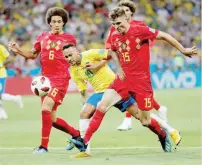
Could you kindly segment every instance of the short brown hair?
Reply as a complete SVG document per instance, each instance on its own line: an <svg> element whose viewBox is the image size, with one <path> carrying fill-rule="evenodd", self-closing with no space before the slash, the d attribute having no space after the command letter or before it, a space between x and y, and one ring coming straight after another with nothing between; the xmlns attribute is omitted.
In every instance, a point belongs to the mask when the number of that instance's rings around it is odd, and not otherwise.
<svg viewBox="0 0 202 165"><path fill-rule="evenodd" d="M71 47L75 47L76 46L72 43L67 43L69 44L65 44L62 48L63 50L67 49Z"/></svg>
<svg viewBox="0 0 202 165"><path fill-rule="evenodd" d="M68 14L68 13L65 9L57 7L51 7L53 8L49 8L46 14L46 20L49 25L51 21L51 17L54 16L61 16L64 23L63 27L64 25L65 27L65 25L68 21L68 17L69 19Z"/></svg>
<svg viewBox="0 0 202 165"><path fill-rule="evenodd" d="M120 1L118 4L119 7L125 6L129 8L132 13L132 17L133 15L134 14L136 10L136 6L135 3L129 0L122 0L124 1Z"/></svg>
<svg viewBox="0 0 202 165"><path fill-rule="evenodd" d="M125 12L122 7L117 7L113 9L112 9L109 14L109 19L112 20L112 21L121 16L124 15L126 16Z"/></svg>

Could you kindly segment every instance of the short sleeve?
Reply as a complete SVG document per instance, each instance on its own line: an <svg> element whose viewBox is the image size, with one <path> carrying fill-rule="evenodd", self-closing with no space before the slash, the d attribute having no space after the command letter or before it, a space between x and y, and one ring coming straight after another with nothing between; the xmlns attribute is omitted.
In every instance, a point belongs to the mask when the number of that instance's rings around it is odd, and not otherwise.
<svg viewBox="0 0 202 165"><path fill-rule="evenodd" d="M44 33L40 34L39 37L38 35L33 45L34 50L38 53L41 51L41 42L43 34Z"/></svg>
<svg viewBox="0 0 202 165"><path fill-rule="evenodd" d="M152 40L152 41L156 39L156 35L157 36L159 31L150 27L148 27L144 26L144 28L142 25L140 28L139 26L140 36L141 36L143 40L148 39L148 40Z"/></svg>
<svg viewBox="0 0 202 165"><path fill-rule="evenodd" d="M92 59L101 61L101 60L109 58L108 57L108 50L106 49L92 49L87 53L88 55L88 57Z"/></svg>

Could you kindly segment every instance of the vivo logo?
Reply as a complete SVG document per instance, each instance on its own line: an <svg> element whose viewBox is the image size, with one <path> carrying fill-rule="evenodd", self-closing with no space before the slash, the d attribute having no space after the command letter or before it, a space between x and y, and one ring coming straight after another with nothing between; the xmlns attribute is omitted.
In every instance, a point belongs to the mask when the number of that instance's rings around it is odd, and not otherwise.
<svg viewBox="0 0 202 165"><path fill-rule="evenodd" d="M163 76L159 76L155 73L152 74L152 79L157 89L170 88L191 88L195 87L197 79L196 80L196 75L195 73L191 71L183 72L180 73L176 76L173 72L169 71L166 71L166 72L161 75Z"/></svg>

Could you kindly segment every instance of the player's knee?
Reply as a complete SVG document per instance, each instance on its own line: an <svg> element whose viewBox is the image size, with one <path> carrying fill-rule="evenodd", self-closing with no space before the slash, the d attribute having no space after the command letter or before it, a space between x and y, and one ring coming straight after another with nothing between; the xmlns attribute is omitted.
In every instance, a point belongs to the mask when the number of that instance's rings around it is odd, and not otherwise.
<svg viewBox="0 0 202 165"><path fill-rule="evenodd" d="M140 119L141 124L146 127L149 125L149 120L144 119Z"/></svg>
<svg viewBox="0 0 202 165"><path fill-rule="evenodd" d="M80 114L80 119L90 119L93 114L92 112L88 111L82 111Z"/></svg>
<svg viewBox="0 0 202 165"><path fill-rule="evenodd" d="M108 109L108 104L107 103L102 101L103 102L99 102L97 106L97 109L102 112L105 113Z"/></svg>
<svg viewBox="0 0 202 165"><path fill-rule="evenodd" d="M42 110L44 110L44 109L48 111L52 111L52 109L55 103L54 102L50 97L46 97L43 102L42 106Z"/></svg>

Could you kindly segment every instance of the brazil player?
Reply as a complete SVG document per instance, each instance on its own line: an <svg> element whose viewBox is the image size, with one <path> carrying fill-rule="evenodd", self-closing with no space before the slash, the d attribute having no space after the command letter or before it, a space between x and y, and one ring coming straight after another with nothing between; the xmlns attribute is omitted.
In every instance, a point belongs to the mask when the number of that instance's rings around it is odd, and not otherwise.
<svg viewBox="0 0 202 165"><path fill-rule="evenodd" d="M5 64L11 63L13 62L13 58L9 56L9 53L4 46L0 44L0 119L7 119L8 117L2 104L2 101L9 100L7 101L12 101L16 102L19 107L22 108L23 108L23 104L22 99L20 95L17 95L17 96L6 93L4 93L5 86L6 80L7 75L5 66L7 65Z"/></svg>
<svg viewBox="0 0 202 165"><path fill-rule="evenodd" d="M71 126L63 119L56 116L56 112L58 107L62 102L67 90L69 83L70 76L68 71L69 63L65 59L62 53L62 46L66 43L72 43L76 45L75 37L70 34L64 32L63 28L68 21L68 13L64 9L57 7L52 7L54 8L49 8L46 14L46 19L47 23L50 27L50 31L44 32L38 36L33 46L33 49L29 51L22 50L16 42L9 43L9 49L15 53L25 57L26 58L30 58L35 59L39 54L42 71L42 75L48 77L51 83L52 89L49 94L41 98L42 103L41 110L42 121L41 138L41 145L34 150L33 154L47 153L48 151L49 136L50 136L52 126L66 133L71 135L73 137L80 137L79 131L75 129Z"/></svg>
<svg viewBox="0 0 202 165"><path fill-rule="evenodd" d="M116 54L110 50L96 49L91 49L87 51L80 53L73 44L68 44L63 46L63 53L65 57L71 65L70 69L70 73L72 78L76 84L82 96L85 103L82 109L80 116L80 123L79 121L81 135L83 135L88 127L91 118L94 113L99 101L102 99L104 93L110 85L115 79L115 75L113 71L106 65L108 59L112 56L116 58ZM137 108L134 108L134 105L135 101L130 97L126 101L122 101L114 105L123 112L126 110L130 112L134 117L138 119L138 115ZM155 118L162 126L162 128L171 133L174 129L154 114L153 114L152 118ZM88 98L87 91L86 82L89 82L93 86L95 93ZM80 153L75 157L82 157L87 156L86 152L89 153L89 142L88 145L88 151ZM122 79L125 77L118 70L118 76ZM70 145L68 145L67 150L71 150L73 147Z"/></svg>
<svg viewBox="0 0 202 165"><path fill-rule="evenodd" d="M123 0L119 2L117 6L123 7L124 10L131 24L134 24L142 26L147 26L143 21L133 20L132 19L133 16L136 10L136 6L135 3L129 0ZM122 123L117 129L121 131L126 131L131 129L132 127L132 121L131 114L126 111L125 116L125 117ZM157 113L162 119L166 121L167 119L167 107L161 105L160 106L155 99L153 101L154 109L158 110L157 111ZM106 49L110 49L111 47L111 34L116 30L114 26L113 25L110 27L110 31L105 43L105 47ZM149 42L148 42L144 44L148 44L149 47ZM143 51L145 50L140 50Z"/></svg>
<svg viewBox="0 0 202 165"><path fill-rule="evenodd" d="M112 83L111 88L105 91L101 101L100 101L94 114L90 122L87 130L84 137L80 140L70 139L71 143L72 141L80 151L85 151L87 147L88 142L91 138L93 134L99 127L103 119L105 114L114 103L129 97L130 92L137 103L140 110L140 120L143 126L148 127L151 131L157 135L161 143L162 147L165 152L172 152L172 146L165 131L161 130L159 123L155 119L151 118L150 111L153 107L153 92L150 78L149 61L150 56L149 49L144 51L140 55L140 50L144 45L144 40L152 40L156 39L160 40L164 40L180 51L183 55L190 57L197 54L197 48L194 46L190 48L184 48L177 40L167 33L146 27L135 25L131 25L123 9L119 7L117 7L110 12L109 17L116 29L116 31L112 34L111 41L112 44L111 49L118 52L120 60L121 65L127 78L123 81L118 78Z"/></svg>

